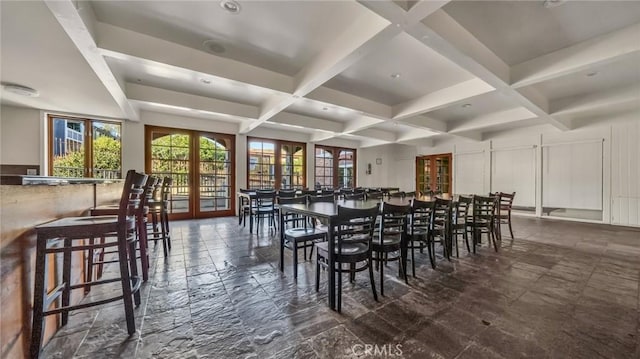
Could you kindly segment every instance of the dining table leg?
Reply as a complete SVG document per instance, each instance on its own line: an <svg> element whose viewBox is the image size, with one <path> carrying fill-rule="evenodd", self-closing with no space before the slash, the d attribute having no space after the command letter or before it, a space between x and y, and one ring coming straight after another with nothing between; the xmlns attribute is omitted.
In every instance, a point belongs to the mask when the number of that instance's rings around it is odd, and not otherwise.
<svg viewBox="0 0 640 359"><path fill-rule="evenodd" d="M333 229L334 227L333 220L330 218L328 222L328 230L327 234L328 244L328 287L329 305L331 309L336 310L336 299L335 276L335 271L334 242Z"/></svg>
<svg viewBox="0 0 640 359"><path fill-rule="evenodd" d="M283 272L284 270L284 243L285 239L284 234L284 212L281 207L279 216L280 228L279 234L280 240L280 271Z"/></svg>

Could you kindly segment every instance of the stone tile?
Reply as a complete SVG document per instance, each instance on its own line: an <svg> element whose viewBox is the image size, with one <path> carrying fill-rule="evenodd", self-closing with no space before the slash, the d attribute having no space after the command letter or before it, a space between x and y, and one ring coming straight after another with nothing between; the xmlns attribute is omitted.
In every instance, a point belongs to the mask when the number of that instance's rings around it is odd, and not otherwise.
<svg viewBox="0 0 640 359"><path fill-rule="evenodd" d="M322 272L319 292L315 292L315 266L312 260L300 262L298 280L292 279L291 252L285 253L285 272L279 272L278 239L265 230L249 236L247 228L238 227L236 217L172 222L173 250L166 259L160 247L153 247L150 280L142 286L142 303L135 311L137 332L131 336L127 335L122 303L117 302L72 313L69 325L61 330L43 350L43 357L117 358L331 358L376 357L374 350L407 358L623 358L640 356L640 300L638 285L640 278L640 256L626 246L640 249L636 231L606 226L515 218L516 239L503 241L498 253L484 244L474 255L462 249L461 258L443 259L441 247L437 246L437 268L433 271L425 254L416 253L416 277L410 276L408 285L398 277L395 264L385 268L385 296L374 301L366 271L358 275L354 284L343 278L342 312L331 311L327 305L327 276ZM120 290L118 285L93 289L88 299L104 298ZM105 266L106 273L117 274L117 267ZM378 273L374 273L377 289L380 285Z"/></svg>

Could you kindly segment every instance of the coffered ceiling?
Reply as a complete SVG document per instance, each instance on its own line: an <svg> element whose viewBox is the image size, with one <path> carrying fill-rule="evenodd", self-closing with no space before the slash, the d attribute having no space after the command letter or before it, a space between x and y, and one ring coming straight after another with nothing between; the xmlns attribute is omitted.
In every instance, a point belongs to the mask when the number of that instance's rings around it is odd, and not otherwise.
<svg viewBox="0 0 640 359"><path fill-rule="evenodd" d="M39 89L41 98L23 98L3 92L2 103L138 121L140 109L211 120L236 123L238 133L249 134L261 128L298 132L317 144L337 137L365 146L393 143L429 145L442 138L457 137L476 141L486 139L491 133L512 128L544 125L568 132L599 116L604 121L611 114L640 113L640 1L551 1L554 6L538 1L239 1L240 12L231 14L217 1L106 1L84 2L49 0L42 2L2 2L2 81L22 84Z"/></svg>

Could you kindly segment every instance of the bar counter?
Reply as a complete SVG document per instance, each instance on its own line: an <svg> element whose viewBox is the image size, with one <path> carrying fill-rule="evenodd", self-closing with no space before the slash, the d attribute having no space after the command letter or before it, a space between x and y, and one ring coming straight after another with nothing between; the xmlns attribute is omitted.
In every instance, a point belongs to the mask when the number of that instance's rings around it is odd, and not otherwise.
<svg viewBox="0 0 640 359"><path fill-rule="evenodd" d="M108 204L117 202L122 192L122 180L73 179L35 176L3 175L0 187L0 305L1 311L0 338L1 348L0 357L14 358L25 357L29 347L33 293L33 277L35 250L35 232L33 228L39 224L64 217L86 215L88 209L96 205ZM83 255L74 257L73 284L84 281ZM52 316L47 319L45 338L49 338L55 331L58 324L56 316ZM48 263L52 277L56 272L55 259L50 257ZM82 293L78 292L71 300L77 303L82 297Z"/></svg>

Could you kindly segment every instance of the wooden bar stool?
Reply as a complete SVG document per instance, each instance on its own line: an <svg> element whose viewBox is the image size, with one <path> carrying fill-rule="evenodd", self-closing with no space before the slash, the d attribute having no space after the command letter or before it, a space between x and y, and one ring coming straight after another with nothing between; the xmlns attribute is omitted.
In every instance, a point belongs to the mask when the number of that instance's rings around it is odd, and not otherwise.
<svg viewBox="0 0 640 359"><path fill-rule="evenodd" d="M147 214L148 210L147 203L153 193L154 189L160 184L160 179L152 176L148 176L141 198L141 203L135 211L136 225L136 233L138 237L138 243L140 254L143 282L148 280L149 264L147 233ZM98 267L96 275L96 279L102 278L103 265L114 261L105 261L105 255L114 252L107 252L103 250L95 251L91 249L88 254L88 260L86 278L86 282L93 282L93 267L97 265ZM106 205L93 208L89 211L91 216L117 215L119 210L118 205ZM89 238L90 245L93 245L94 238ZM102 237L100 243L105 244L105 238ZM90 291L90 286L86 286L85 292ZM98 254L98 261L95 260L95 254Z"/></svg>
<svg viewBox="0 0 640 359"><path fill-rule="evenodd" d="M67 325L69 311L103 304L123 299L128 333L132 335L135 331L133 304L140 305L140 295L139 290L141 283L138 273L136 257L135 210L140 204L143 187L147 179L146 175L130 170L126 177L117 216L102 216L70 217L56 220L37 226L35 230L37 235L32 337L30 351L30 358L38 358L43 337L44 318L49 315L61 314L61 325ZM88 283L71 285L71 266L72 252L79 251L104 249L109 247L117 247L117 252L120 274L118 278L101 279ZM87 284L92 286L116 282L121 282L122 293L114 297L81 304L70 305L71 290L82 288ZM53 291L47 293L47 256L51 253L63 253L63 282L57 285ZM77 244L77 240L104 236L114 240L92 245ZM61 307L49 310L49 305L61 297ZM62 240L62 246L57 245Z"/></svg>
<svg viewBox="0 0 640 359"><path fill-rule="evenodd" d="M154 192L147 202L148 214L151 218L151 222L152 230L147 233L148 240L159 241L157 240L162 240L164 256L168 256L168 252L171 248L170 234L168 213L169 211L169 201L171 193L172 178L168 177L164 177L158 190ZM161 228L157 228L159 224Z"/></svg>

